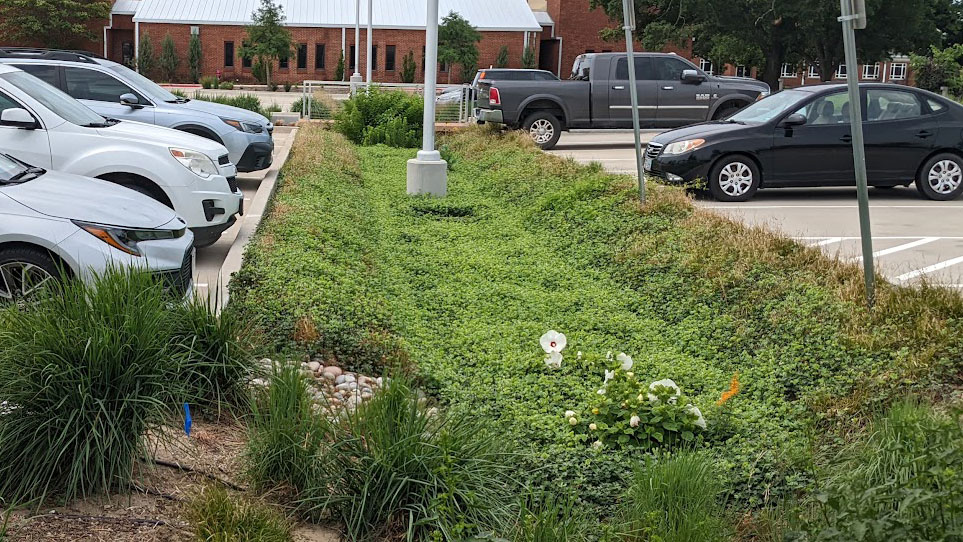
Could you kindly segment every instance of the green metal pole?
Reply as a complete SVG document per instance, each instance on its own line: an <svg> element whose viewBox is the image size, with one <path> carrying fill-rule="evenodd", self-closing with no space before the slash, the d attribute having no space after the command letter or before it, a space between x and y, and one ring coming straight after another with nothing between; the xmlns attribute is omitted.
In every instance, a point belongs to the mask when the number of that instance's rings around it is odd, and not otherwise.
<svg viewBox="0 0 963 542"><path fill-rule="evenodd" d="M869 207L861 106L858 78L858 70L855 37L855 23L857 16L853 13L851 0L840 0L842 17L838 18L842 24L850 106L850 120L852 128L852 139L857 190L864 273L864 280L868 307L872 309L875 302L875 277L871 228Z"/></svg>
<svg viewBox="0 0 963 542"><path fill-rule="evenodd" d="M624 29L625 33L630 92L637 167L638 187L640 200L644 204L646 199L643 160L643 154L640 131L639 109L634 58L633 33L635 26L634 0L623 0Z"/></svg>

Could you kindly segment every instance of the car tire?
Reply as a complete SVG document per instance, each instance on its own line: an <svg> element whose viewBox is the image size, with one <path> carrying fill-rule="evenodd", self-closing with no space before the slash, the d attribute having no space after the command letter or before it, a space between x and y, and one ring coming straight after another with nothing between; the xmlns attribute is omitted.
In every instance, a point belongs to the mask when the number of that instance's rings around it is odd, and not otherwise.
<svg viewBox="0 0 963 542"><path fill-rule="evenodd" d="M69 269L64 269L47 251L25 247L17 247L0 251L0 303L16 302L20 300L29 299L30 294L36 292L40 286L50 280L59 281L64 277L69 275ZM24 271L31 277L30 284L25 284Z"/></svg>
<svg viewBox="0 0 963 542"><path fill-rule="evenodd" d="M549 150L555 147L561 135L562 125L556 116L548 112L542 111L538 111L528 116L522 124L522 129L530 136L537 146L544 150Z"/></svg>
<svg viewBox="0 0 963 542"><path fill-rule="evenodd" d="M926 198L939 201L947 201L957 199L963 192L963 159L954 154L946 153L941 153L929 159L923 166L915 183L918 191Z"/></svg>
<svg viewBox="0 0 963 542"><path fill-rule="evenodd" d="M719 160L710 170L708 185L709 190L714 199L723 202L743 202L749 200L759 188L761 181L761 172L753 160L744 155L730 155Z"/></svg>
<svg viewBox="0 0 963 542"><path fill-rule="evenodd" d="M713 116L712 120L716 121L724 119L742 109L746 106L744 105L726 105L717 110Z"/></svg>

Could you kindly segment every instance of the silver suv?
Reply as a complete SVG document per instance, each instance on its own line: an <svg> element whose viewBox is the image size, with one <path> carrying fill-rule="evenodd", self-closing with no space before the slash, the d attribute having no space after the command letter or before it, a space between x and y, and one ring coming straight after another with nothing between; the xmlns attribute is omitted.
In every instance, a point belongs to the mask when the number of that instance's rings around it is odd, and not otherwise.
<svg viewBox="0 0 963 542"><path fill-rule="evenodd" d="M0 62L13 65L62 90L104 117L137 121L176 129L204 137L222 144L228 149L230 160L236 165L239 172L251 172L271 166L274 144L272 136L274 126L262 115L240 108L199 100L190 100L174 95L147 78L123 65L86 52L21 48L0 48Z"/></svg>

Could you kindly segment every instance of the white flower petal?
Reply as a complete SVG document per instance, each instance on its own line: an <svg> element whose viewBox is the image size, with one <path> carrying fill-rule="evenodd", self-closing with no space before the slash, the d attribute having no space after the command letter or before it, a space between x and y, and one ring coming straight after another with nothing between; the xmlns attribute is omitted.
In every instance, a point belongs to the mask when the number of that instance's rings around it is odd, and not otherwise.
<svg viewBox="0 0 963 542"><path fill-rule="evenodd" d="M611 371L607 370L606 369L605 374L604 384L606 384L611 380L613 379L615 375L615 371L613 370Z"/></svg>
<svg viewBox="0 0 963 542"><path fill-rule="evenodd" d="M561 367L562 363L563 357L559 352L552 352L547 354L546 355L545 362L548 367L557 369Z"/></svg>
<svg viewBox="0 0 963 542"><path fill-rule="evenodd" d="M554 330L548 330L540 339L540 344L544 351L547 353L559 352L564 349L567 343L567 340L564 334L559 333Z"/></svg>
<svg viewBox="0 0 963 542"><path fill-rule="evenodd" d="M640 420L639 416L635 415L633 415L630 419L630 426L634 428L638 427L640 424Z"/></svg>
<svg viewBox="0 0 963 542"><path fill-rule="evenodd" d="M597 430L597 426L595 423L591 423L589 424L589 428L592 432L593 431Z"/></svg>
<svg viewBox="0 0 963 542"><path fill-rule="evenodd" d="M690 404L685 407L685 411L698 417L697 418L694 423L699 427L706 430L707 425L700 408Z"/></svg>
<svg viewBox="0 0 963 542"><path fill-rule="evenodd" d="M570 418L575 416L576 414L575 412L571 410L567 410L566 412L565 410L564 417L566 418Z"/></svg>
<svg viewBox="0 0 963 542"><path fill-rule="evenodd" d="M658 387L660 386L672 389L673 391L673 395L677 396L681 395L681 391L674 381L670 379L662 379L664 380L657 381L650 384L649 389L650 391L654 391Z"/></svg>
<svg viewBox="0 0 963 542"><path fill-rule="evenodd" d="M631 370L634 363L631 356L624 353L619 353L616 357L616 359L621 365L622 370L627 371Z"/></svg>
<svg viewBox="0 0 963 542"><path fill-rule="evenodd" d="M600 388L597 393L600 395L605 395L606 391L605 388Z"/></svg>

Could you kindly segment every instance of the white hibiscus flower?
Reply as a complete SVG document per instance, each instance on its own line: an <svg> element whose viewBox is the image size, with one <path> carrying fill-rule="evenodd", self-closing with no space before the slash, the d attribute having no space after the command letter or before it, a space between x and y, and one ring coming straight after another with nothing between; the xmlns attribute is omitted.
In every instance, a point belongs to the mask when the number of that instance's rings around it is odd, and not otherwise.
<svg viewBox="0 0 963 542"><path fill-rule="evenodd" d="M657 381L650 384L649 389L650 391L647 396L650 403L655 403L659 402L659 397L652 392L656 391L659 387L671 389L672 393L667 402L674 405L681 393L680 388L670 379L662 379L664 380Z"/></svg>
<svg viewBox="0 0 963 542"><path fill-rule="evenodd" d="M554 330L548 330L540 339L540 344L546 354L545 363L550 368L560 368L562 363L563 358L561 352L567 344L567 340L564 334L559 333Z"/></svg>
<svg viewBox="0 0 963 542"><path fill-rule="evenodd" d="M634 363L631 357L624 353L620 353L616 356L616 360L620 363L622 370L627 371L631 370Z"/></svg>
<svg viewBox="0 0 963 542"><path fill-rule="evenodd" d="M690 404L685 407L686 412L695 415L697 418L694 423L702 429L706 429L707 425L702 413L699 408Z"/></svg>

